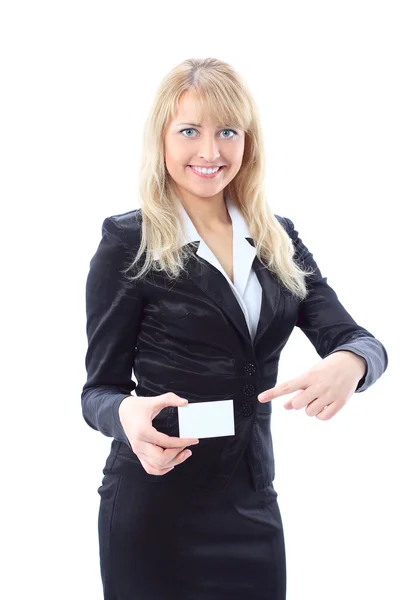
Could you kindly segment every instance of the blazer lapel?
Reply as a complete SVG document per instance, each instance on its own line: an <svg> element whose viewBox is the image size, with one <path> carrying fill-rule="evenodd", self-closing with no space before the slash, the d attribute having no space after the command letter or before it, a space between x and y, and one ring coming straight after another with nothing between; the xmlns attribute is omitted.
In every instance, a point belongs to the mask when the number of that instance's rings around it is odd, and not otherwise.
<svg viewBox="0 0 400 600"><path fill-rule="evenodd" d="M188 267L190 280L196 285L223 311L244 341L253 344L243 312L228 282L220 271L210 263L200 257L191 259ZM272 274L255 255L252 265L262 289L262 300L260 316L254 340L254 347L258 344L276 316L281 297L281 288ZM197 254L200 241L191 242ZM254 241L250 238L246 238L250 244L254 247Z"/></svg>
<svg viewBox="0 0 400 600"><path fill-rule="evenodd" d="M259 321L254 342L255 347L259 342L276 317L281 300L281 288L276 279L272 274L261 262L256 256L253 263L253 269L254 269L262 288L262 301Z"/></svg>

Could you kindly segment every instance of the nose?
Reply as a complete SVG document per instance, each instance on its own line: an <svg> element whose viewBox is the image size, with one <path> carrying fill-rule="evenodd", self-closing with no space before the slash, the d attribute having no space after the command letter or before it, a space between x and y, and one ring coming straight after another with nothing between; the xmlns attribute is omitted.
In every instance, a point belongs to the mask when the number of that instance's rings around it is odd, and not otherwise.
<svg viewBox="0 0 400 600"><path fill-rule="evenodd" d="M203 134L201 141L199 142L199 146L198 157L210 163L212 163L219 159L220 155L219 146L218 140L216 140L214 132L210 134Z"/></svg>

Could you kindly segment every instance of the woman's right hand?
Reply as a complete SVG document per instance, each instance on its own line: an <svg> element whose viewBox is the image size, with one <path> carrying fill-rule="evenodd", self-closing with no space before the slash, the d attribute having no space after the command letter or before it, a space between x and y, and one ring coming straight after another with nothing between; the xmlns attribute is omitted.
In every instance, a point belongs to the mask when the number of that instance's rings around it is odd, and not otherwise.
<svg viewBox="0 0 400 600"><path fill-rule="evenodd" d="M139 459L146 472L153 475L164 475L188 458L192 453L188 450L184 450L187 446L199 443L198 438L186 438L172 437L162 433L153 427L152 421L163 408L170 406L185 406L188 402L171 391L154 397L129 396L123 399L119 407L119 415L121 423L133 450Z"/></svg>

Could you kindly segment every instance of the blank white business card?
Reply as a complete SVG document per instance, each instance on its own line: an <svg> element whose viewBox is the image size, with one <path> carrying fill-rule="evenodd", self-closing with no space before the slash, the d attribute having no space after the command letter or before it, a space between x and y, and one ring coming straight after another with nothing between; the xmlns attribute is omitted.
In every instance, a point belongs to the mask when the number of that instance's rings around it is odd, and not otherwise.
<svg viewBox="0 0 400 600"><path fill-rule="evenodd" d="M233 399L228 400L199 402L189 402L186 406L178 406L179 437L185 438L189 437L200 438L218 437L223 436L235 435L233 403Z"/></svg>

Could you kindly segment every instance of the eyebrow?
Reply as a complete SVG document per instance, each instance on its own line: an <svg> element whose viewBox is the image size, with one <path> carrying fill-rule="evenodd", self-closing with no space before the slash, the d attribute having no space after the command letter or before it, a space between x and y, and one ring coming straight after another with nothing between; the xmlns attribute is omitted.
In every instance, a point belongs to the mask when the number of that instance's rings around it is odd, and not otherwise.
<svg viewBox="0 0 400 600"><path fill-rule="evenodd" d="M199 128L203 127L199 124L192 123L186 122L181 122L183 123L178 123L177 126L186 125L194 126L195 127L201 127ZM218 125L218 127L222 126L223 128L223 125Z"/></svg>

